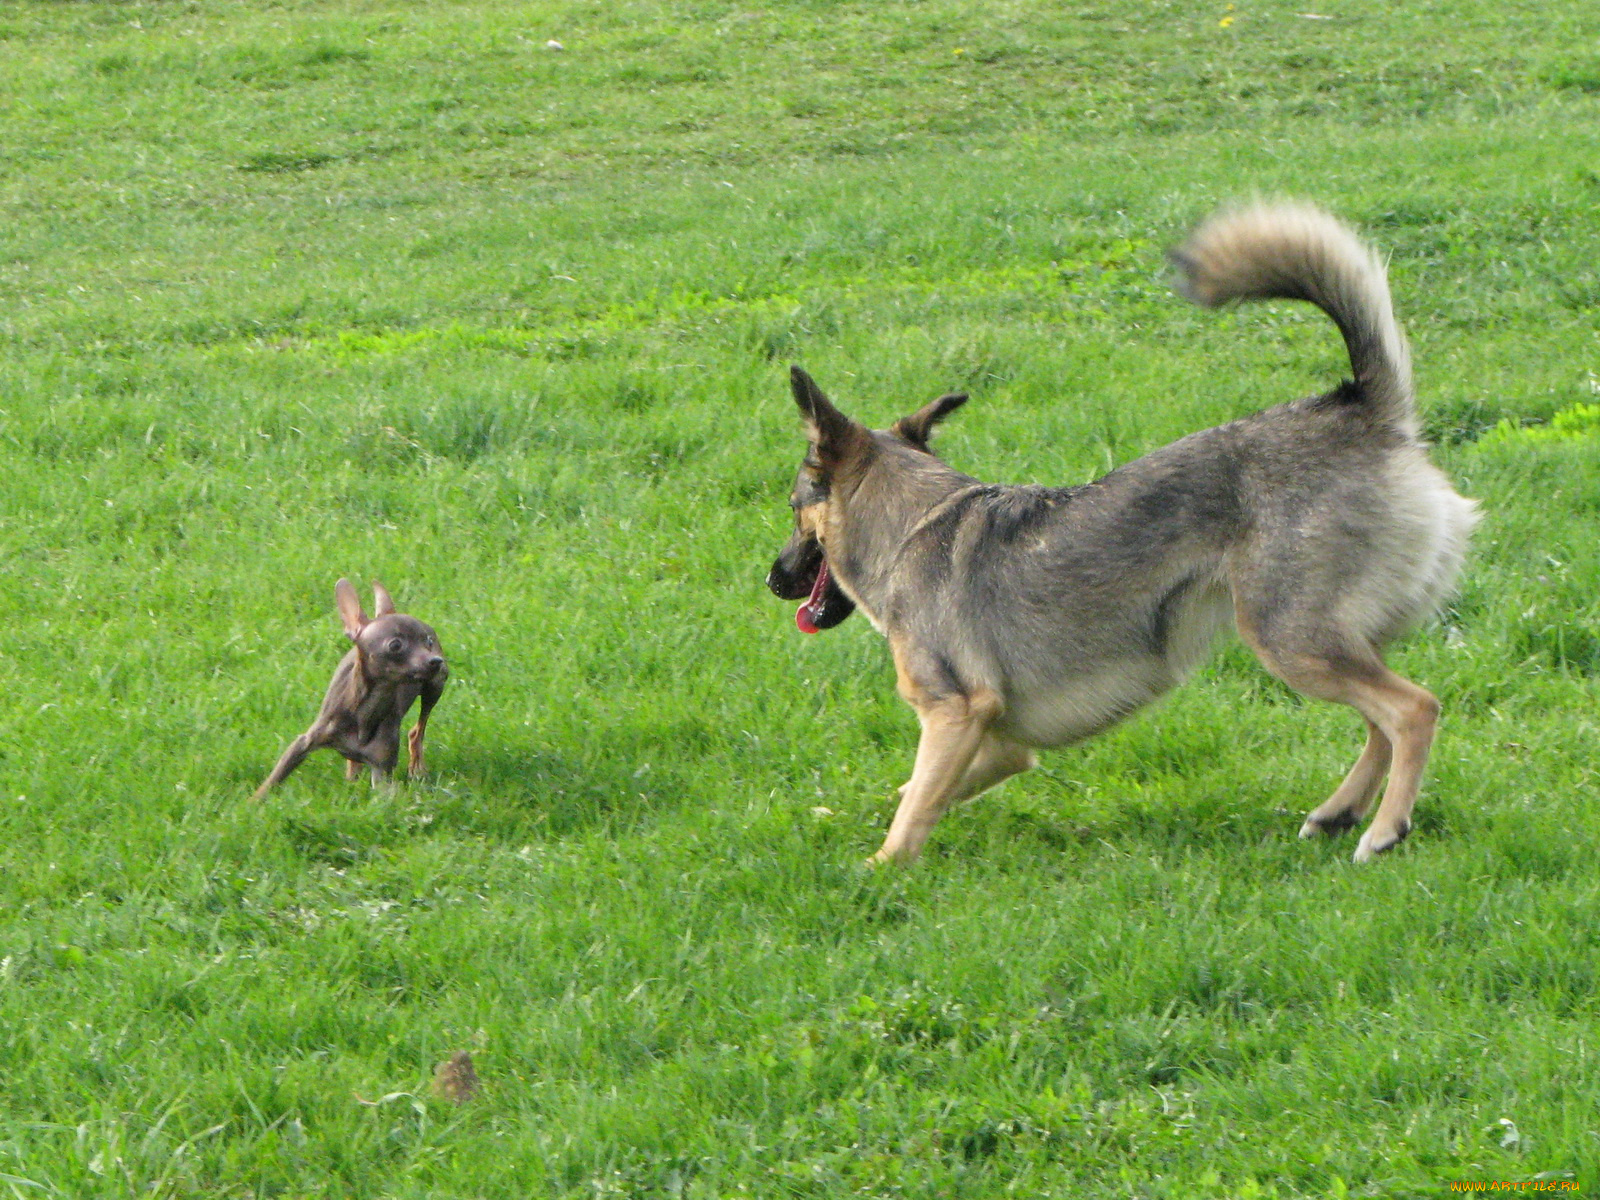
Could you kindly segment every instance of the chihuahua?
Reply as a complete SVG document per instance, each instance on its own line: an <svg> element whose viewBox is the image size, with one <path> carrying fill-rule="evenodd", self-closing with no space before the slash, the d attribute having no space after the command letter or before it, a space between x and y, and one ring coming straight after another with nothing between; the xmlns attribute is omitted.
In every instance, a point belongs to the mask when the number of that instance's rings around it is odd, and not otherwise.
<svg viewBox="0 0 1600 1200"><path fill-rule="evenodd" d="M422 698L419 717L408 738L408 774L414 778L424 773L423 738L428 716L440 697L449 672L432 628L416 619L396 612L392 598L382 585L374 581L375 613L370 619L362 609L354 585L341 577L334 591L346 634L354 644L337 667L318 716L310 729L292 742L253 797L258 800L290 774L314 748L332 747L347 758L346 779L357 779L362 763L369 765L374 784L388 780L398 759L401 721L415 700Z"/></svg>

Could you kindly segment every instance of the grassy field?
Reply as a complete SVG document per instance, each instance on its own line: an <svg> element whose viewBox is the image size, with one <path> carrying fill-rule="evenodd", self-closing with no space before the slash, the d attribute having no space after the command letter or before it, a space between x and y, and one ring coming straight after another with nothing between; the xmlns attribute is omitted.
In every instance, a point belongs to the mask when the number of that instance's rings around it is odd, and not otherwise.
<svg viewBox="0 0 1600 1200"><path fill-rule="evenodd" d="M1462 1179L1600 1185L1600 807L1600 436L1586 412L1600 385L1600 8L1582 0L1239 0L1229 3L455 3L385 0L0 3L0 727L0 1194L18 1197L1431 1197ZM941 438L947 459L984 479L1075 484L1182 434L1333 383L1346 366L1332 328L1294 305L1205 314L1169 294L1161 254L1216 203L1258 190L1313 198L1358 223L1386 253L1438 459L1487 513L1458 602L1392 656L1446 706L1414 837L1375 865L1351 866L1352 840L1301 844L1294 832L1359 750L1356 717L1288 693L1234 644L1165 704L949 817L916 869L867 873L916 740L883 644L862 619L807 639L761 581L789 526L784 499L802 448L785 369L801 362L847 410L879 426L951 388L974 394ZM433 776L389 791L348 784L324 753L259 806L246 797L309 717L344 646L332 600L337 577L380 580L440 633L455 675L429 731ZM431 1065L459 1048L474 1053L484 1093L459 1109L429 1094Z"/></svg>

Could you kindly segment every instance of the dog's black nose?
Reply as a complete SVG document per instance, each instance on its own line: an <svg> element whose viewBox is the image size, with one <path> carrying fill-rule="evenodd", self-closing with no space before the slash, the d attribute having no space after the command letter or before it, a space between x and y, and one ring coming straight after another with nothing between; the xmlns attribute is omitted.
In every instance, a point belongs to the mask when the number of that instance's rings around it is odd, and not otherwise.
<svg viewBox="0 0 1600 1200"><path fill-rule="evenodd" d="M426 663L427 668L431 671L437 671L444 663L442 656L435 655L429 658Z"/></svg>

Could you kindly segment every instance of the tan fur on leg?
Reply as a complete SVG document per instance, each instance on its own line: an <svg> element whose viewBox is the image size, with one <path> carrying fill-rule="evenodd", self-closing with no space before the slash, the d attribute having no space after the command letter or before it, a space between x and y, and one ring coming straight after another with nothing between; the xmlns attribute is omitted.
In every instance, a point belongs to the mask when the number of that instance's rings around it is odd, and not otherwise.
<svg viewBox="0 0 1600 1200"><path fill-rule="evenodd" d="M1037 757L1031 749L991 733L985 736L971 762L953 791L948 803L959 804L974 798L1008 778L1031 769L1037 765Z"/></svg>
<svg viewBox="0 0 1600 1200"><path fill-rule="evenodd" d="M965 803L1014 775L1033 769L1037 764L1037 755L1033 750L990 733L984 737L970 764L957 784L949 800L950 804ZM911 784L909 780L897 788L897 795L903 797Z"/></svg>
<svg viewBox="0 0 1600 1200"><path fill-rule="evenodd" d="M1302 839L1337 834L1357 824L1363 819L1381 788L1392 759L1392 750L1388 739L1376 725L1368 721L1368 739L1360 756L1343 781L1330 797L1308 815L1300 832Z"/></svg>
<svg viewBox="0 0 1600 1200"><path fill-rule="evenodd" d="M986 691L970 698L955 697L927 705L918 712L923 727L912 776L906 786L886 839L871 861L879 863L889 861L910 862L916 860L934 825L958 796L958 790L984 741L988 725L1000 709L999 698Z"/></svg>
<svg viewBox="0 0 1600 1200"><path fill-rule="evenodd" d="M1356 709L1390 746L1389 781L1377 814L1357 845L1353 861L1364 862L1399 843L1411 832L1411 818L1439 712L1439 703L1431 693L1387 669L1374 649L1355 647L1332 633L1313 639L1309 630L1298 630L1303 645L1319 642L1331 648L1323 653L1275 650L1256 623L1240 612L1239 630L1267 669L1307 696L1346 704ZM1347 803L1359 792L1376 786L1378 755L1371 735L1358 763L1324 808L1337 799Z"/></svg>
<svg viewBox="0 0 1600 1200"><path fill-rule="evenodd" d="M1439 702L1430 692L1390 672L1379 685L1363 685L1359 699L1369 718L1379 725L1394 747L1388 786L1375 817L1361 838L1353 858L1357 862L1364 862L1404 840L1412 828L1411 816L1434 735L1440 709Z"/></svg>

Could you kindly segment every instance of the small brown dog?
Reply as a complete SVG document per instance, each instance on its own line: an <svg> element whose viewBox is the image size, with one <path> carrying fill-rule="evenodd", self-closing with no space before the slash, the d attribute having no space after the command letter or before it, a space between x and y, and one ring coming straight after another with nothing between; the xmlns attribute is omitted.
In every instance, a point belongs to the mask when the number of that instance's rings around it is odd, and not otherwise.
<svg viewBox="0 0 1600 1200"><path fill-rule="evenodd" d="M290 774L314 748L332 747L347 758L347 779L356 779L362 763L370 766L374 784L388 779L398 759L401 720L420 695L420 715L408 738L408 774L414 778L424 773L423 738L428 716L441 695L449 672L432 628L417 619L397 613L391 596L381 584L374 581L375 613L370 619L363 611L353 584L342 578L336 584L336 598L346 634L354 644L336 669L318 716L309 730L293 741L253 797L258 800Z"/></svg>

